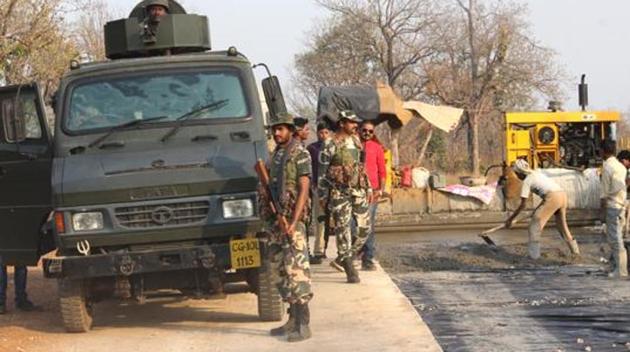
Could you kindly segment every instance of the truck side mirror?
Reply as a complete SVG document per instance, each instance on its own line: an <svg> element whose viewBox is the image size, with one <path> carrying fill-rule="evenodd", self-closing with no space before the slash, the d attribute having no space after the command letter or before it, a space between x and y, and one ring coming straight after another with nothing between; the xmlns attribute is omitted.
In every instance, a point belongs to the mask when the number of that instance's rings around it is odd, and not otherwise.
<svg viewBox="0 0 630 352"><path fill-rule="evenodd" d="M287 108L283 96L278 78L275 76L271 76L262 80L262 85L263 91L270 115L272 119L276 117L280 113L287 113Z"/></svg>
<svg viewBox="0 0 630 352"><path fill-rule="evenodd" d="M59 92L55 92L49 99L48 103L52 108L54 113L58 112L57 111L57 93Z"/></svg>
<svg viewBox="0 0 630 352"><path fill-rule="evenodd" d="M2 122L5 140L10 143L18 143L26 139L26 128L24 120L22 104L21 100L17 101L18 105L16 107L16 100L12 98L8 98L1 101L0 111L2 115Z"/></svg>

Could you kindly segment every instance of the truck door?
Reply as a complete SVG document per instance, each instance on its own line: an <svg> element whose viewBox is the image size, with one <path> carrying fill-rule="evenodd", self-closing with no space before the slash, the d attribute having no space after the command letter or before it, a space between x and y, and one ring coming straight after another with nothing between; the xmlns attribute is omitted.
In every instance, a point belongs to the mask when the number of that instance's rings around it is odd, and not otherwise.
<svg viewBox="0 0 630 352"><path fill-rule="evenodd" d="M43 237L41 228L51 209L51 176L52 154L51 137L45 119L45 110L37 84L0 87L0 256L5 265L23 264L35 266L42 251L40 245Z"/></svg>

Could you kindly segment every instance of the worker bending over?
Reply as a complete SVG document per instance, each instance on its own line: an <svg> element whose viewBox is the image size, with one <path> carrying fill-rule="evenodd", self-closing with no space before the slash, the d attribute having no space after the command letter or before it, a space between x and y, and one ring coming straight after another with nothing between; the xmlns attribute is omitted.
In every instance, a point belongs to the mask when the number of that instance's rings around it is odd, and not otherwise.
<svg viewBox="0 0 630 352"><path fill-rule="evenodd" d="M566 220L566 215L568 203L566 192L553 180L538 170L532 170L527 162L522 159L517 159L513 166L513 169L518 178L523 181L521 191L521 203L514 213L510 216L506 222L506 227L511 228L516 217L525 208L527 200L532 192L542 198L542 203L536 208L530 222L528 230L529 234L529 243L528 247L529 255L532 259L538 259L540 256L540 238L543 230L550 217L555 214L556 223L556 227L567 243L572 253L576 255L580 254L577 242L572 236Z"/></svg>

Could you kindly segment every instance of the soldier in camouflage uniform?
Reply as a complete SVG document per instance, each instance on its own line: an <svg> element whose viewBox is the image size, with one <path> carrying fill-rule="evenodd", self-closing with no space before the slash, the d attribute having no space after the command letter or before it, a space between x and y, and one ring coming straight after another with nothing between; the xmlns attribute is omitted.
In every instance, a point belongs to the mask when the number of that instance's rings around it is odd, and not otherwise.
<svg viewBox="0 0 630 352"><path fill-rule="evenodd" d="M369 198L373 195L365 169L362 156L363 152L362 144L356 134L356 130L360 120L353 111L342 111L339 116L339 126L334 137L326 141L321 150L318 171L319 176L318 185L318 194L323 206L329 211L329 222L331 231L336 237L338 256L330 265L340 271L345 271L348 283L359 283L360 281L358 273L352 263L355 256L365 243L370 229L368 209L369 209ZM356 240L352 242L351 223L354 218L356 226Z"/></svg>
<svg viewBox="0 0 630 352"><path fill-rule="evenodd" d="M153 17L160 17L168 14L169 12L169 1L167 0L153 0L151 1L150 1L145 5L146 7L147 14Z"/></svg>
<svg viewBox="0 0 630 352"><path fill-rule="evenodd" d="M296 131L292 116L288 114L280 114L272 123L273 136L277 145L268 164L271 193L279 207L279 212L288 222L288 229L284 232L268 206L269 200L264 198L264 192L261 192L261 215L267 222L268 231L270 235L271 264L280 270L280 280L276 283L284 300L290 304L289 319L285 325L271 330L271 335L275 336L288 335L288 342L302 341L311 337L311 332L309 327L310 315L308 303L313 296L311 289L311 278L306 237L305 221L309 214L309 194L311 171L311 162L310 155L299 140L291 136Z"/></svg>

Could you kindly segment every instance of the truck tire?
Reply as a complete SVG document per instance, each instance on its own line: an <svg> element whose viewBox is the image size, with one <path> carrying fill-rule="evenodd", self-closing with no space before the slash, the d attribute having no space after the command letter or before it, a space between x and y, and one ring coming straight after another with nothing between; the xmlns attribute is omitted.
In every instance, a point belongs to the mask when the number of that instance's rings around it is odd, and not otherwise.
<svg viewBox="0 0 630 352"><path fill-rule="evenodd" d="M66 331L72 333L82 333L87 332L91 329L93 321L92 312L92 307L87 298L85 283L81 280L60 279L58 283L59 299L62 319Z"/></svg>
<svg viewBox="0 0 630 352"><path fill-rule="evenodd" d="M280 321L284 318L285 310L285 305L275 283L279 280L277 270L273 270L272 263L268 263L259 268L257 284L258 288L258 293L257 297L259 318L263 321Z"/></svg>
<svg viewBox="0 0 630 352"><path fill-rule="evenodd" d="M247 284L248 284L250 292L253 293L258 294L259 286L258 281L259 283L259 279L258 274L259 270L257 269L248 269L245 273L245 279Z"/></svg>

